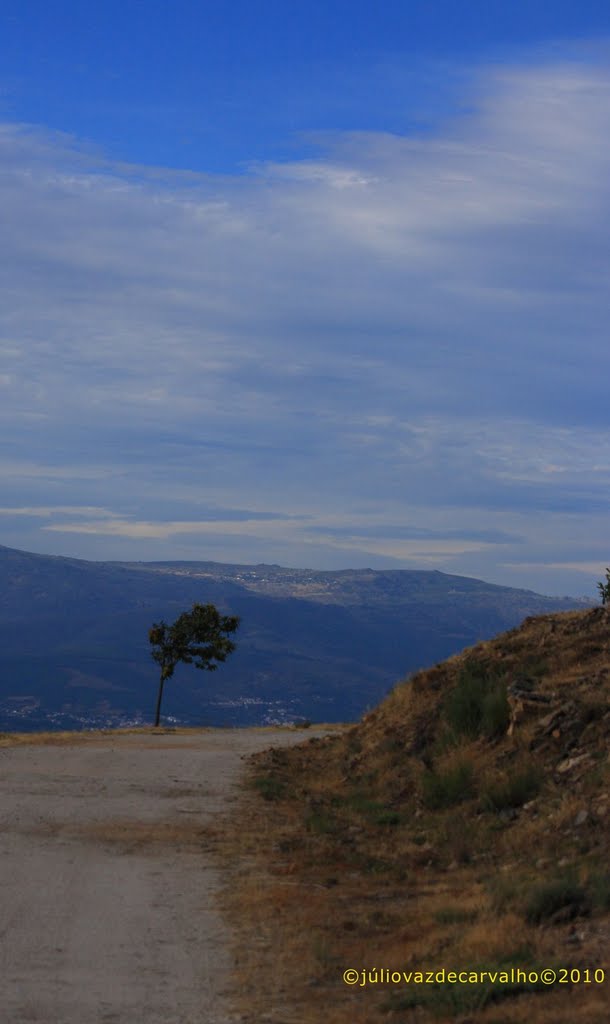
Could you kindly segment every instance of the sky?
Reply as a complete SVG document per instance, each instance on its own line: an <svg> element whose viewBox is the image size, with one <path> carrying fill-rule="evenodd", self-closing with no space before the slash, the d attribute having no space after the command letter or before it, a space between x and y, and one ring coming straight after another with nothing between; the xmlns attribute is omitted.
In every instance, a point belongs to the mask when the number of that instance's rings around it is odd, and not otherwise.
<svg viewBox="0 0 610 1024"><path fill-rule="evenodd" d="M610 7L606 0L387 0L381 5L362 0L114 2L4 0L0 25L0 543L31 551L98 560L209 560L319 568L434 569L554 595L593 596L610 560L610 316Z"/></svg>

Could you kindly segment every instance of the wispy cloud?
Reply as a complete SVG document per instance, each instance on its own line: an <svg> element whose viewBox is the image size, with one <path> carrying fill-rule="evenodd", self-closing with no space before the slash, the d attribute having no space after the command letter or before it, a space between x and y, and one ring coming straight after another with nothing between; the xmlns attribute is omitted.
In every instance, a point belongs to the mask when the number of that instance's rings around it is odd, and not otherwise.
<svg viewBox="0 0 610 1024"><path fill-rule="evenodd" d="M562 62L482 70L470 83L468 111L425 138L363 133L325 134L317 157L258 166L236 179L115 165L72 139L26 126L4 125L0 132L2 247L7 256L1 283L2 356L0 419L14 441L3 470L15 509L45 508L53 520L24 535L24 524L5 536L34 547L46 531L106 537L109 558L116 537L150 542L146 555L156 557L155 539L207 537L207 557L218 555L217 524L201 518L199 506L275 512L277 520L223 519L222 531L238 549L240 528L258 557L331 565L349 549L353 561L445 559L438 567L517 583L517 569L507 569L505 543L517 549L514 563L566 569L562 579L537 567L538 586L570 580L571 546L584 529L602 549L601 515L608 502L610 349L607 345L610 206L610 72L604 63ZM547 516L547 538L536 539L536 523Z"/></svg>
<svg viewBox="0 0 610 1024"><path fill-rule="evenodd" d="M118 515L110 510L101 508L86 506L34 506L32 507L0 507L0 515L11 516L39 517L46 518L54 515L85 516L96 515L104 517L113 518Z"/></svg>
<svg viewBox="0 0 610 1024"><path fill-rule="evenodd" d="M226 511L195 520L159 521L145 521L125 518L119 515L107 514L102 518L83 521L60 521L45 525L42 529L52 532L124 537L136 539L164 539L180 535L194 536L201 535L222 536L241 535L244 531L264 537L272 537L280 521L283 525L297 523L302 529L303 521L308 517L285 515L274 513L260 513L235 510ZM52 510L59 514L73 511L69 509ZM28 514L29 510L16 510L21 514ZM90 509L89 514L99 510ZM83 509L79 514L85 514Z"/></svg>

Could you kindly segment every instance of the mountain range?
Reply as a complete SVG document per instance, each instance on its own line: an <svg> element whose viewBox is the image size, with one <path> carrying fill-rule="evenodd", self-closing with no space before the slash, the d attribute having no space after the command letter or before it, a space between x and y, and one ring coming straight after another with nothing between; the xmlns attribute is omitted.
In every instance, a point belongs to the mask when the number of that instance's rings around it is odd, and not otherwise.
<svg viewBox="0 0 610 1024"><path fill-rule="evenodd" d="M177 562L98 562L26 552L0 546L0 649L3 655L0 688L0 731L116 726L151 722L157 683L157 667L152 660L147 631L155 620L172 621L195 602L215 604L222 613L240 616L236 651L214 674L179 665L164 694L164 721L192 725L244 725L308 721L353 721L381 700L397 680L519 624L526 616L588 607L584 599L556 598L436 571L354 569L330 571L285 568L277 565L238 565L201 561Z"/></svg>

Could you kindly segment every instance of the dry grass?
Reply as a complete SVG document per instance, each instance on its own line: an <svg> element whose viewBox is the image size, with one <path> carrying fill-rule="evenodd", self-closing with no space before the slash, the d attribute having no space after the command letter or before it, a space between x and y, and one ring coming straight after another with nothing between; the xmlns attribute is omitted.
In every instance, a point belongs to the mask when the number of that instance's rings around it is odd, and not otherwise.
<svg viewBox="0 0 610 1024"><path fill-rule="evenodd" d="M0 747L28 745L47 745L52 746L71 745L105 741L112 737L128 735L139 736L155 736L173 734L186 735L199 733L206 730L181 727L172 728L135 727L131 728L46 732L6 733L0 733Z"/></svg>
<svg viewBox="0 0 610 1024"><path fill-rule="evenodd" d="M214 841L215 832L213 828L203 826L197 821L178 821L174 820L145 822L140 820L118 819L117 820L88 823L83 825L71 825L49 826L66 837L111 845L124 853L147 853L154 854L162 847L170 847L176 854L189 851L199 853L211 847Z"/></svg>
<svg viewBox="0 0 610 1024"><path fill-rule="evenodd" d="M105 742L110 738L123 736L146 737L155 737L171 735L190 736L195 737L203 733L217 734L222 730L218 727L162 727L145 726L111 729L100 729L69 731L27 732L8 732L0 733L0 747L28 745L40 745L57 746L101 742ZM278 725L256 727L257 731L271 734L284 731L297 732L303 731L304 727L296 725L277 726ZM333 724L316 724L317 729L335 729ZM165 750L168 744L163 744Z"/></svg>
<svg viewBox="0 0 610 1024"><path fill-rule="evenodd" d="M240 1011L247 1022L362 1024L383 1019L392 1022L462 1021L525 1024L604 1024L609 1019L608 984L563 984L537 990L506 986L383 984L348 987L341 979L345 968L410 970L610 968L604 961L610 944L609 806L610 672L610 616L604 609L527 619L523 626L422 673L396 688L383 704L341 735L255 756L251 766L251 785L214 845L223 863L233 865L223 902L238 934L236 980ZM523 680L543 699L518 720L513 734L447 737L447 695L475 665L497 686ZM429 798L432 775L441 795ZM454 785L456 771L464 790Z"/></svg>

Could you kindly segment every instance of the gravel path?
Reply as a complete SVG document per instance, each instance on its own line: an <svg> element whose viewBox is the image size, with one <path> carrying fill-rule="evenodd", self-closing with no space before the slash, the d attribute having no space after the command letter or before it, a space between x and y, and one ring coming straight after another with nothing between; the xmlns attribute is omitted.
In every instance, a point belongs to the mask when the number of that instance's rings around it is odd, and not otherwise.
<svg viewBox="0 0 610 1024"><path fill-rule="evenodd" d="M214 893L221 879L205 853L205 832L217 812L226 810L242 768L241 757L257 750L302 741L315 732L225 729L183 734L128 734L90 738L65 745L29 745L0 748L0 966L2 978L2 1020L11 1024L228 1024L233 1021L224 998L229 968L225 927L215 907Z"/></svg>

